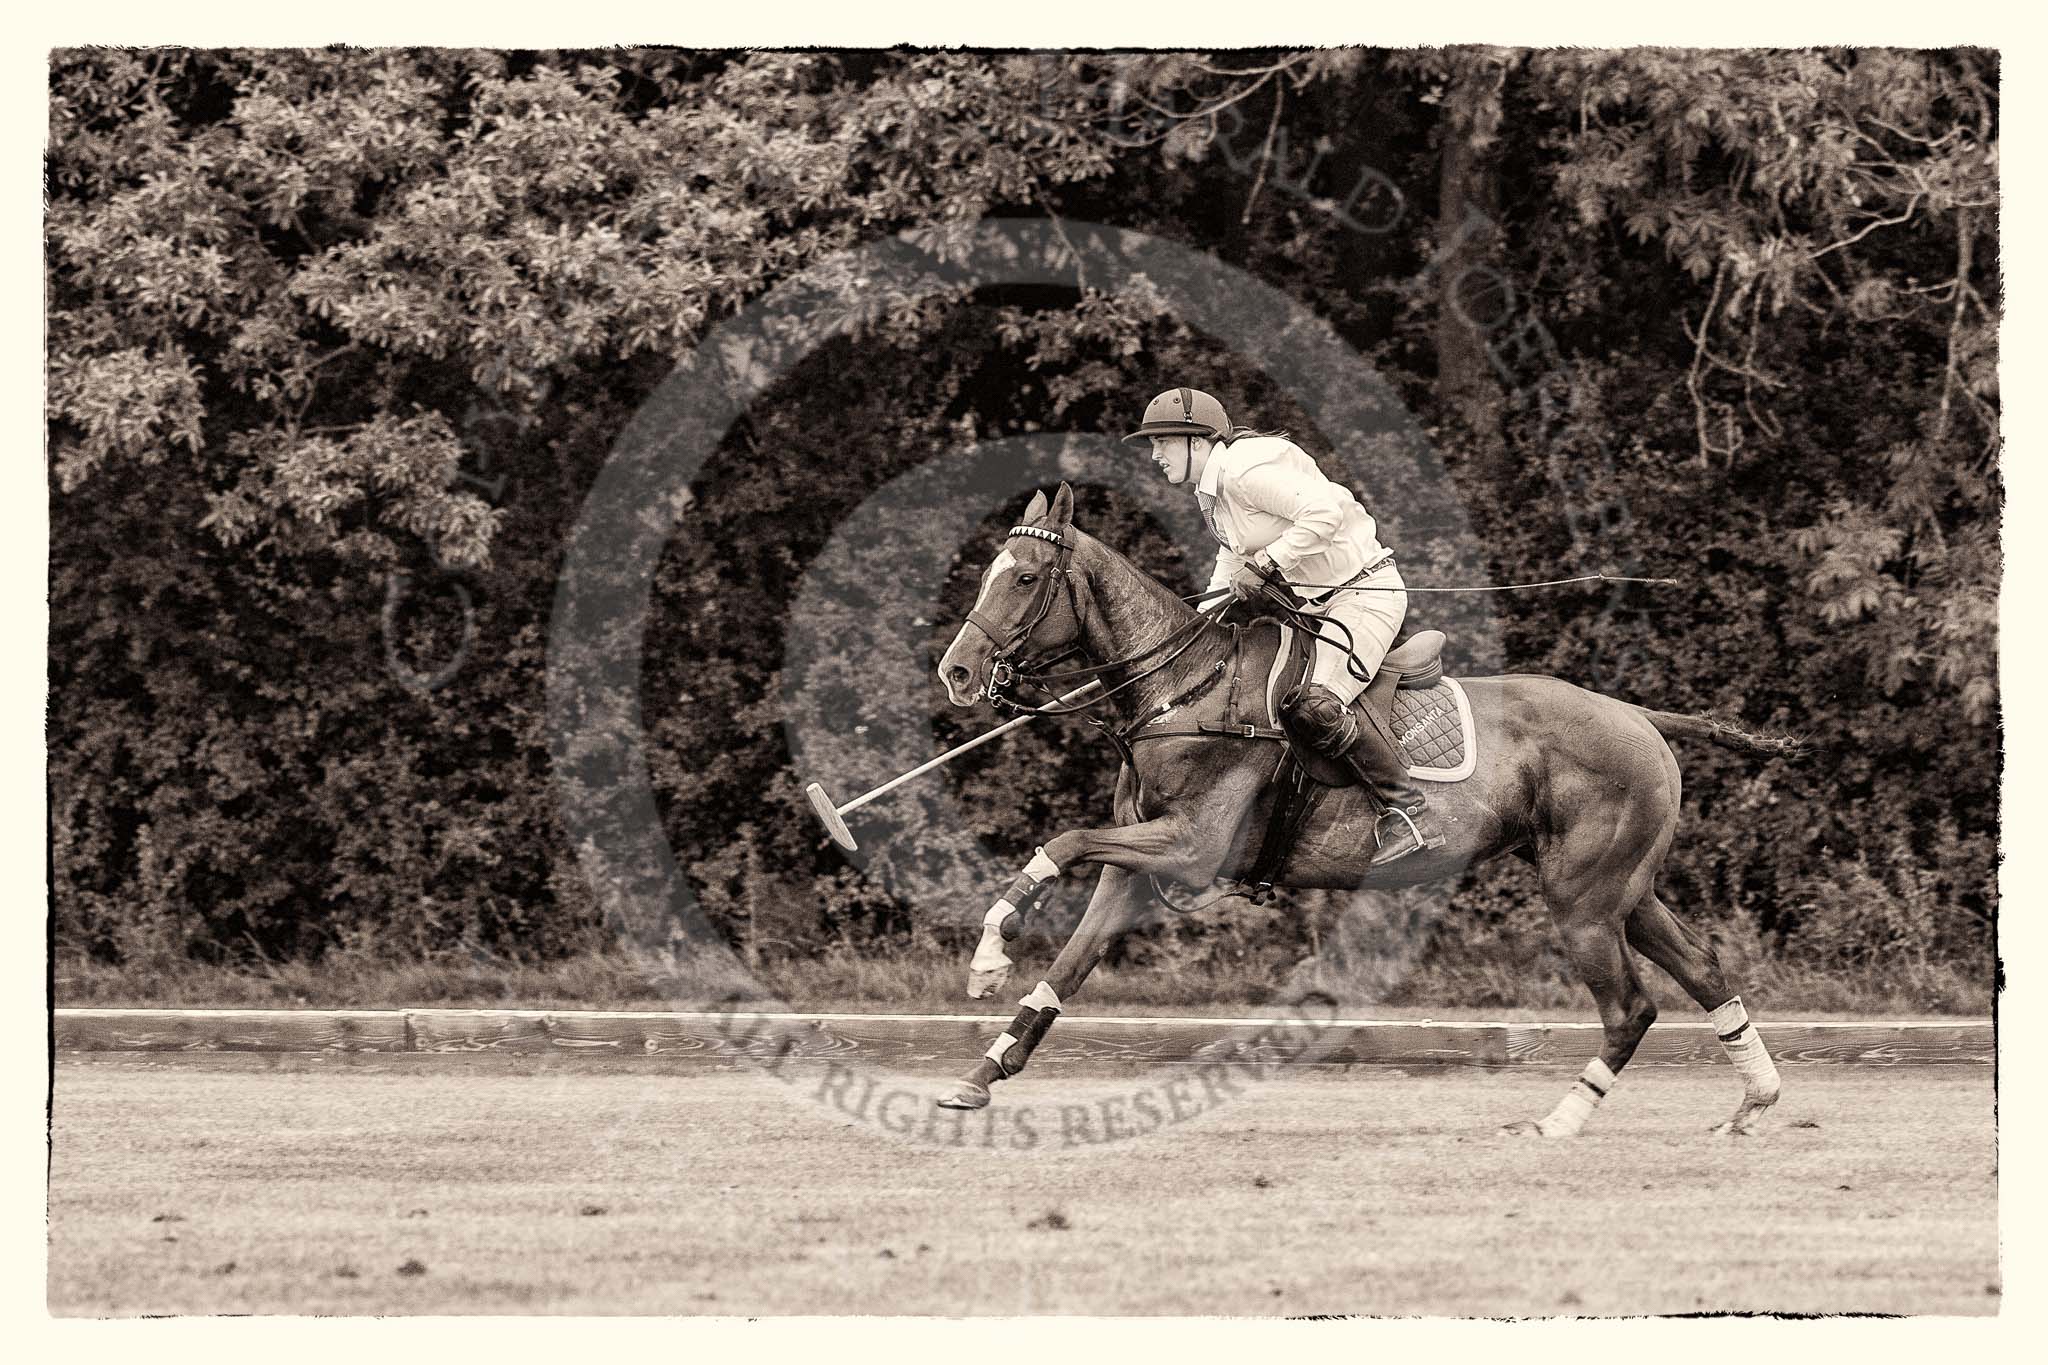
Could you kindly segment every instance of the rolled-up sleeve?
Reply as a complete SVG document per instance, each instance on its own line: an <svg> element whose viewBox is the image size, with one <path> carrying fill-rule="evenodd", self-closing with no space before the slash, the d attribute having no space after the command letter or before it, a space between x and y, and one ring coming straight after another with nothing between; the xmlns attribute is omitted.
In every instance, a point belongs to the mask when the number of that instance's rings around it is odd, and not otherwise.
<svg viewBox="0 0 2048 1365"><path fill-rule="evenodd" d="M1237 493L1248 505L1291 522L1290 529L1265 548L1266 555L1283 575L1289 573L1304 556L1325 552L1343 526L1343 508L1333 485L1320 476L1305 478L1270 462L1246 471L1237 482Z"/></svg>

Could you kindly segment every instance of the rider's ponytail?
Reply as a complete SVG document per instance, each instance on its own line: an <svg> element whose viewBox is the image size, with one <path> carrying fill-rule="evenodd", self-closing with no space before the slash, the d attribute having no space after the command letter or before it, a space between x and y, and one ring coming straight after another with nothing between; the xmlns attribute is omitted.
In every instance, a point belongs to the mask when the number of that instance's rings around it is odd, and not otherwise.
<svg viewBox="0 0 2048 1365"><path fill-rule="evenodd" d="M1273 438L1288 439L1289 433L1285 431L1260 431L1246 427L1233 426L1229 433L1219 438L1219 443L1226 446L1241 438Z"/></svg>

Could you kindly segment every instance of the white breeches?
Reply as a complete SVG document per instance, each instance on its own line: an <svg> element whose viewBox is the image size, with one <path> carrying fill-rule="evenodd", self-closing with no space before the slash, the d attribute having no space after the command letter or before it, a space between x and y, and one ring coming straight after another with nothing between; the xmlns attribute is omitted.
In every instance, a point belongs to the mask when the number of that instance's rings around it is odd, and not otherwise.
<svg viewBox="0 0 2048 1365"><path fill-rule="evenodd" d="M1405 616L1407 597L1405 591L1341 591L1331 592L1323 601L1309 604L1306 610L1350 629L1349 645L1368 677L1359 679L1349 668L1349 657L1339 645L1345 641L1344 631L1333 628L1316 645L1311 682L1325 686L1345 703L1357 698L1393 644ZM1397 566L1390 562L1358 582L1360 587L1403 589L1404 585Z"/></svg>

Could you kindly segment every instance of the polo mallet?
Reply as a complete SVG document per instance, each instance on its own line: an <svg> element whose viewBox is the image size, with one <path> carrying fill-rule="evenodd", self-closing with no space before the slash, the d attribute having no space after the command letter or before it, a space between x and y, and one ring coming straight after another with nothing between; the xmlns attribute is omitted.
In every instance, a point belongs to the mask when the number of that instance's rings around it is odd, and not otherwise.
<svg viewBox="0 0 2048 1365"><path fill-rule="evenodd" d="M805 793L815 812L836 845L848 852L858 851L858 846L844 821L844 816L917 777L941 766L956 757L1037 718L1034 713L1018 717L986 733L968 741L861 795L842 806L836 806L821 784L814 782L807 785ZM1072 702L1099 688L1100 682L1092 681L1056 700L1052 705L1057 706Z"/></svg>

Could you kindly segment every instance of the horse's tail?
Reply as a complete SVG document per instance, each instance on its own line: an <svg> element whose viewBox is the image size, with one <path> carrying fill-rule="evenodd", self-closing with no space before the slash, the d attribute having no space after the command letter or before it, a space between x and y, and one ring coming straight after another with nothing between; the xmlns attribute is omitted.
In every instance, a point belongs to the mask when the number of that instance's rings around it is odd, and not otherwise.
<svg viewBox="0 0 2048 1365"><path fill-rule="evenodd" d="M1728 747L1748 752L1796 758L1805 749L1805 741L1795 736L1755 733L1709 716L1693 716L1639 708L1665 738L1697 738L1710 740Z"/></svg>

